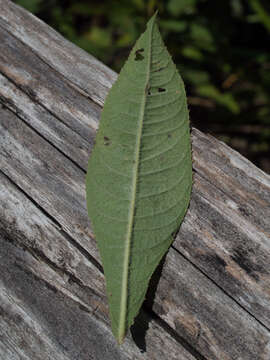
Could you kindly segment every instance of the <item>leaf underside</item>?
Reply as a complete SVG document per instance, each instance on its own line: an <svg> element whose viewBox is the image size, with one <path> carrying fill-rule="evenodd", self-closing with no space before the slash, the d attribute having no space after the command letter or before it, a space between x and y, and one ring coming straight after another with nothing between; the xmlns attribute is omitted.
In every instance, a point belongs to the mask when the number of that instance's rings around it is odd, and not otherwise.
<svg viewBox="0 0 270 360"><path fill-rule="evenodd" d="M128 329L132 324L143 302L151 275L168 249L173 239L172 235L180 226L189 204L192 182L192 171L189 120L184 85L168 52L164 45L156 23L156 14L147 23L147 28L136 43L106 99L94 148L89 160L86 184L88 211L100 252L105 275L109 302L112 332L120 344Z"/></svg>

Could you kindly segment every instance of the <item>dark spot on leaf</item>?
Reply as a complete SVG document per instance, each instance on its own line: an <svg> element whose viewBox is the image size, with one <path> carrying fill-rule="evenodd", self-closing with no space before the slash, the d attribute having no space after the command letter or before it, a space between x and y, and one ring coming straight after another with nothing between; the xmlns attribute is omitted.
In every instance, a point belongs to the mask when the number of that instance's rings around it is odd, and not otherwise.
<svg viewBox="0 0 270 360"><path fill-rule="evenodd" d="M162 67L158 68L159 69L152 71L154 72L158 72L166 68L167 67Z"/></svg>
<svg viewBox="0 0 270 360"><path fill-rule="evenodd" d="M135 61L140 61L144 59L144 56L142 54L144 50L143 48L136 50L135 55Z"/></svg>
<svg viewBox="0 0 270 360"><path fill-rule="evenodd" d="M107 146L111 144L109 143L111 143L109 138L106 136L104 136L104 145Z"/></svg>
<svg viewBox="0 0 270 360"><path fill-rule="evenodd" d="M158 92L165 92L167 90L163 88L158 88Z"/></svg>
<svg viewBox="0 0 270 360"><path fill-rule="evenodd" d="M173 137L172 136L169 132L168 137L169 138Z"/></svg>
<svg viewBox="0 0 270 360"><path fill-rule="evenodd" d="M148 95L151 95L151 91L149 89L148 91Z"/></svg>

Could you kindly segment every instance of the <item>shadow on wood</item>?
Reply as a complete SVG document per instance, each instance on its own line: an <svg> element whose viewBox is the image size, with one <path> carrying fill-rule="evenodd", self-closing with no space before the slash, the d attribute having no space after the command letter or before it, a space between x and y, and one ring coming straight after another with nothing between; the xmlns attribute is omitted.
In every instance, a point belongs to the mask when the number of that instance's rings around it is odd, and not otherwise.
<svg viewBox="0 0 270 360"><path fill-rule="evenodd" d="M134 341L142 353L146 351L146 343L145 339L147 331L149 327L149 322L153 320L144 310L145 309L152 311L152 309L154 302L156 291L162 274L162 270L168 253L166 253L158 266L153 274L149 283L148 289L145 300L142 307L133 324L130 329L132 337Z"/></svg>

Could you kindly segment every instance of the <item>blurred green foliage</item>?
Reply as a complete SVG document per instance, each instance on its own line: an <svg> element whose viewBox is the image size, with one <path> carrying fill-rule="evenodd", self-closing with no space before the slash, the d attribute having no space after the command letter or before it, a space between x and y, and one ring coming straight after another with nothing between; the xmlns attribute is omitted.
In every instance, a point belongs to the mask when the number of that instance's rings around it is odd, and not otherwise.
<svg viewBox="0 0 270 360"><path fill-rule="evenodd" d="M270 3L266 0L235 0L221 1L199 0L148 0L120 0L116 1L102 0L16 0L15 2L31 11L69 39L115 70L119 72L132 46L145 27L146 22L156 9L159 8L160 28L165 42L185 82L187 89L191 119L194 126L217 137L236 149L266 171L270 172L270 50L269 44L270 28Z"/></svg>

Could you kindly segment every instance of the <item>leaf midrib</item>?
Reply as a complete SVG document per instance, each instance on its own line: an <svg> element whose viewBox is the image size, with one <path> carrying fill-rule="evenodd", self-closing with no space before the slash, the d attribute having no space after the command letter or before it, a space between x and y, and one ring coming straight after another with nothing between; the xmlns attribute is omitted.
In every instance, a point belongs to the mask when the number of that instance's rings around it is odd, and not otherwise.
<svg viewBox="0 0 270 360"><path fill-rule="evenodd" d="M151 58L151 47L153 31L153 27L155 22L155 19L151 25L150 33L149 38L149 54L147 59L148 63L147 66L146 81L145 83L143 100L140 108L139 119L139 124L136 141L135 148L135 155L133 171L132 177L131 198L128 217L127 237L125 242L126 244L124 251L124 256L123 277L121 294L120 305L120 312L119 327L118 342L121 344L125 335L126 329L128 292L129 270L131 250L131 245L135 211L136 195L137 190L138 176L140 156L140 150L142 135L143 125L146 103L147 96L146 89L149 83L150 76Z"/></svg>

